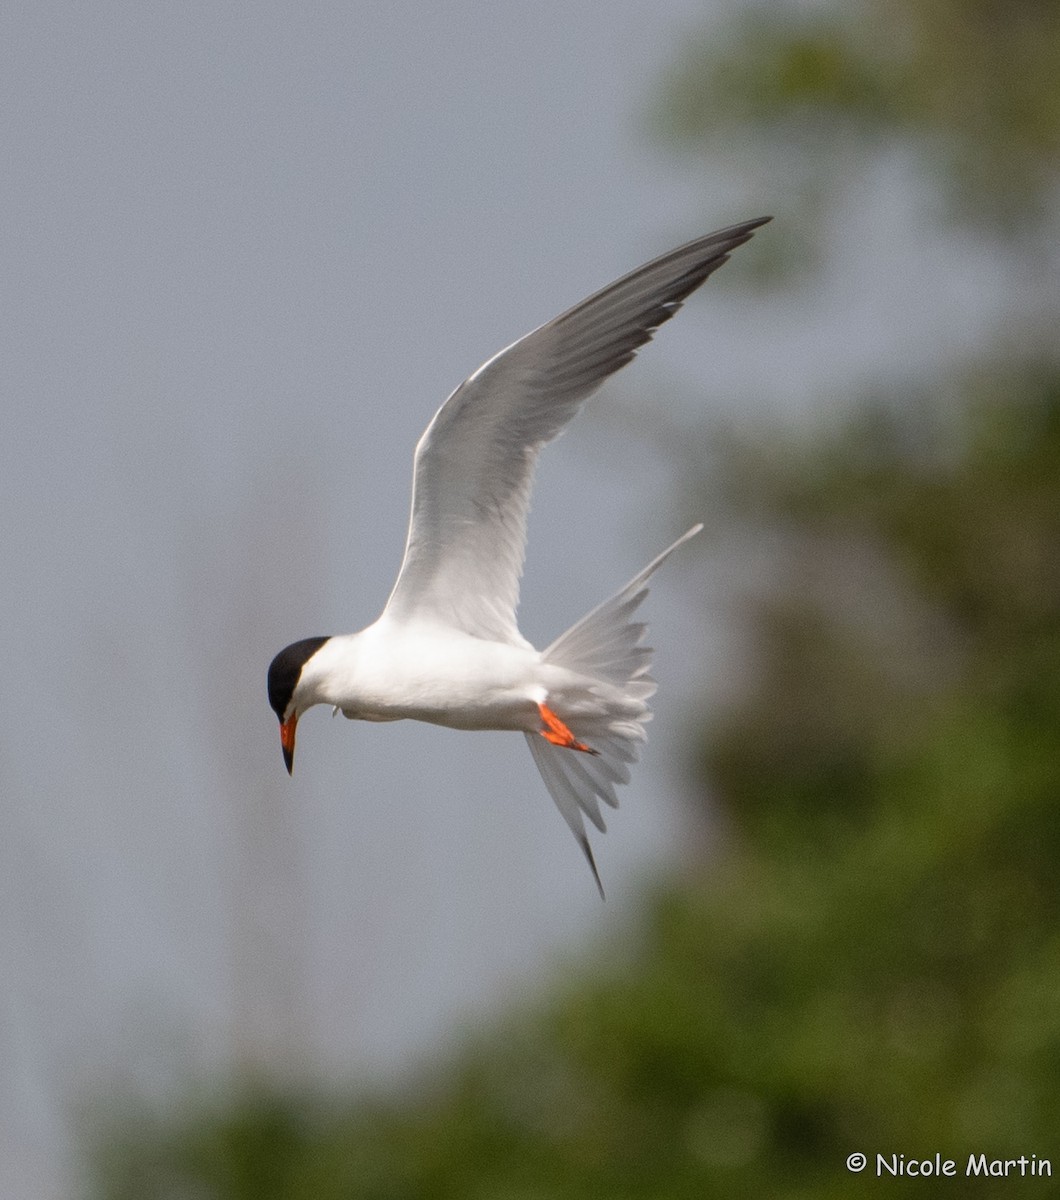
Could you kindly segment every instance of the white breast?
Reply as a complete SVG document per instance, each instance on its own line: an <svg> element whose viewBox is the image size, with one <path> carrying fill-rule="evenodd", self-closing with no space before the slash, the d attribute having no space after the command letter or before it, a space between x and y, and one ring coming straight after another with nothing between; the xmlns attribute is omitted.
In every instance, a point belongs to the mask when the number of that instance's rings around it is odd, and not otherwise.
<svg viewBox="0 0 1060 1200"><path fill-rule="evenodd" d="M317 691L320 701L340 708L347 716L370 720L416 719L463 729L532 729L537 715L536 702L544 697L540 655L531 645L513 645L473 637L450 628L424 623L396 623L383 618L357 635L333 638L323 650Z"/></svg>

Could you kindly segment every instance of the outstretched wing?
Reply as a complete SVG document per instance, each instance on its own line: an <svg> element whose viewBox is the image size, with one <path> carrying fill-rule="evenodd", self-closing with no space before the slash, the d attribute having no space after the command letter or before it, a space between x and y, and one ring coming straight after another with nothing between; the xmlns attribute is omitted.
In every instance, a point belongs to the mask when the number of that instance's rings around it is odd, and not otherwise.
<svg viewBox="0 0 1060 1200"><path fill-rule="evenodd" d="M402 621L426 616L482 638L521 643L515 617L525 546L525 529L534 468L539 450L562 431L584 401L610 375L622 367L697 287L769 217L736 225L695 240L635 270L493 356L452 393L428 425L415 451L412 512L403 563L385 612Z"/></svg>

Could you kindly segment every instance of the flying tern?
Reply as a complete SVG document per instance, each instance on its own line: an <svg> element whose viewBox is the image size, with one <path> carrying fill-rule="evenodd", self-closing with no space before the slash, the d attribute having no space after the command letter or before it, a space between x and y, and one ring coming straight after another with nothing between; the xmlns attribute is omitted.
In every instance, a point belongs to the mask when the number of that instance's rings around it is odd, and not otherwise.
<svg viewBox="0 0 1060 1200"><path fill-rule="evenodd" d="M403 563L380 618L359 633L304 638L279 651L268 669L268 696L278 717L284 764L292 772L297 722L306 710L321 703L353 720L380 721L414 719L463 730L520 731L560 812L582 848L602 897L603 889L582 818L604 831L600 802L617 808L616 785L628 782L651 716L648 700L657 687L649 674L651 649L642 642L646 626L633 619L656 569L702 526L690 528L620 590L540 651L519 633L516 616L533 472L540 449L557 436L606 378L626 364L681 305L769 217L762 217L700 237L642 266L495 354L452 393L433 417L415 449L412 506Z"/></svg>

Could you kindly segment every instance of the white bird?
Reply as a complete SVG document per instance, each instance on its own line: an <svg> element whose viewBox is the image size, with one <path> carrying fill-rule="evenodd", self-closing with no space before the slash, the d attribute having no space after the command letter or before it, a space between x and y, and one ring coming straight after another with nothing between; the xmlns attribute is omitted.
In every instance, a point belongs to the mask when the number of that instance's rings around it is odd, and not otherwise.
<svg viewBox="0 0 1060 1200"><path fill-rule="evenodd" d="M649 675L651 650L641 642L646 626L631 619L647 593L648 578L677 547L701 529L690 529L614 595L539 652L519 632L516 615L533 473L539 450L562 431L588 396L627 362L694 290L766 221L766 216L704 236L649 262L497 353L453 392L435 415L416 446L411 517L403 562L383 613L360 633L303 639L281 650L268 669L268 695L279 720L284 763L292 771L297 721L313 705L325 704L349 718L373 721L415 719L458 729L522 731L552 797L585 854L602 897L603 890L582 818L605 830L599 802L617 808L616 785L628 782L651 714L647 701L657 687Z"/></svg>

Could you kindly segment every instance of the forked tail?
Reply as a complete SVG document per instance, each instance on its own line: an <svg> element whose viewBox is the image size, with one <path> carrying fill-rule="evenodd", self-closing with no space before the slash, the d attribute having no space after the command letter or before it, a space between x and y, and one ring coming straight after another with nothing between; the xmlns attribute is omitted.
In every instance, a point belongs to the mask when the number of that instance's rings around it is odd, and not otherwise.
<svg viewBox="0 0 1060 1200"><path fill-rule="evenodd" d="M561 813L582 848L603 898L604 893L582 818L587 817L602 833L606 829L599 802L618 808L615 786L630 781L630 764L638 758L640 746L646 739L645 725L653 715L647 702L657 687L650 675L652 649L641 643L647 626L631 619L648 592L648 580L676 548L702 530L697 523L620 590L573 625L544 651L543 659L595 681L606 701L603 712L564 718L572 733L596 752L592 755L554 744L535 733L526 735L528 745L543 779Z"/></svg>

